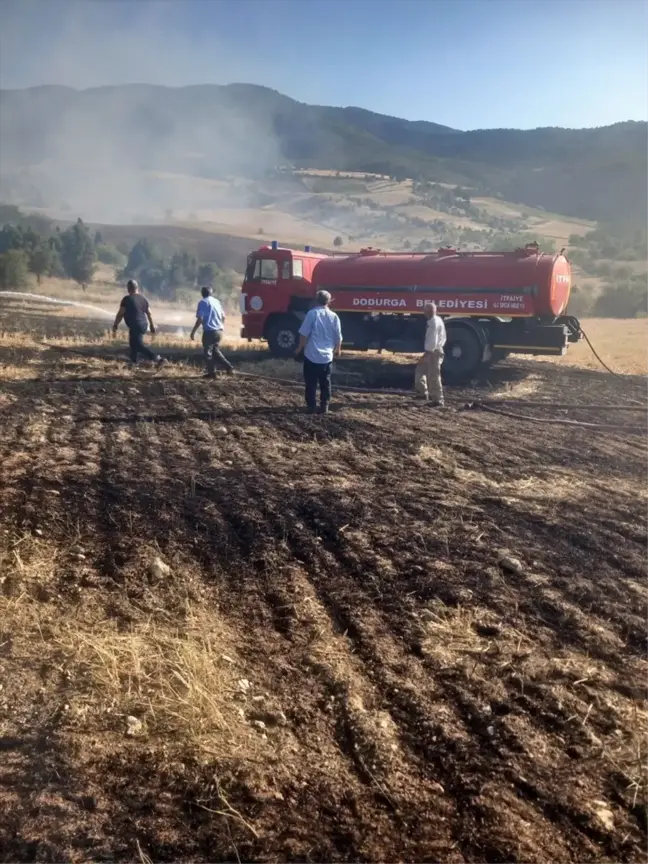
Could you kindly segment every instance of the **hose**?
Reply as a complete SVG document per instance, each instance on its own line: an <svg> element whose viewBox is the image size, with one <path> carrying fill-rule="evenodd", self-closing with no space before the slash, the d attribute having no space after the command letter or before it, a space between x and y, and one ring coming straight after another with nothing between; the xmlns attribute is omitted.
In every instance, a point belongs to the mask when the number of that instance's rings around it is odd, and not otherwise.
<svg viewBox="0 0 648 864"><path fill-rule="evenodd" d="M560 410L608 410L625 411L646 412L648 409L648 404L644 405L626 405L582 404L556 403L548 401L535 401L502 399L477 400L473 405L508 405L513 404L528 407L535 407L544 408L548 407Z"/></svg>
<svg viewBox="0 0 648 864"><path fill-rule="evenodd" d="M606 369L608 373L612 375L616 378L624 382L631 387L638 389L642 389L646 394L647 388L632 381L631 381L625 376L618 374L607 365L600 356L594 347L591 341L581 326L580 328L580 332L590 348L592 352L601 365Z"/></svg>
<svg viewBox="0 0 648 864"><path fill-rule="evenodd" d="M471 408L479 409L502 416L534 423L557 425L565 425L580 428L602 429L637 433L645 435L647 431L645 427L616 424L595 423L562 419L532 417L514 412L504 411L483 403L474 403Z"/></svg>

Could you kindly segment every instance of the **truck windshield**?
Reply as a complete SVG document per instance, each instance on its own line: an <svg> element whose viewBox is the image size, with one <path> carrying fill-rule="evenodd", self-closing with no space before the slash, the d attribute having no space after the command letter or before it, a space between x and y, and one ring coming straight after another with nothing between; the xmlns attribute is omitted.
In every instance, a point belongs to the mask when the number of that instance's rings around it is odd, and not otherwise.
<svg viewBox="0 0 648 864"><path fill-rule="evenodd" d="M248 260L248 265L246 271L246 281L252 281L263 280L276 281L278 278L278 264L274 259L266 258L254 258L250 256Z"/></svg>

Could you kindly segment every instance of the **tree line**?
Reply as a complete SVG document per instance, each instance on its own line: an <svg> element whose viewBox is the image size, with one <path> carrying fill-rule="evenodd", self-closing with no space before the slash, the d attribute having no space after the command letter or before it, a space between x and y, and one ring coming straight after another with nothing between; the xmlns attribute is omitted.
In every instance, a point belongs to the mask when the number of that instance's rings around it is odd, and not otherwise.
<svg viewBox="0 0 648 864"><path fill-rule="evenodd" d="M629 223L620 222L611 224L603 224L582 236L570 235L568 256L572 264L579 268L583 278L597 278L603 282L602 290L596 294L588 284L576 285L572 290L569 309L573 314L615 318L634 318L648 313L648 283L646 251L648 241L646 227L636 222Z"/></svg>
<svg viewBox="0 0 648 864"><path fill-rule="evenodd" d="M4 288L20 287L26 284L30 273L36 276L38 285L44 275L73 279L83 286L91 282L96 268L97 254L96 244L86 225L79 218L75 224L64 230L58 227L47 233L36 230L29 222L5 223L0 229L0 286Z"/></svg>
<svg viewBox="0 0 648 864"><path fill-rule="evenodd" d="M166 255L145 237L138 240L129 248L118 248L105 242L100 230L92 232L80 217L73 225L63 229L44 217L24 214L14 206L0 204L0 289L22 288L29 283L30 274L36 277L37 285L46 276L71 279L84 288L93 280L99 262L114 268L117 281L137 278L146 292L166 300L177 300L200 284L210 285L227 300L235 289L232 278L214 263L202 262L185 249L177 249Z"/></svg>
<svg viewBox="0 0 648 864"><path fill-rule="evenodd" d="M171 301L191 299L196 285L210 284L228 304L233 302L236 289L233 278L211 262L203 262L185 249L167 250L166 255L144 236L129 247L116 247L105 242L100 231L92 232L81 219L64 229L42 216L24 214L14 206L0 204L0 289L20 288L27 284L31 273L39 285L44 275L72 279L84 287L93 280L98 262L114 267L117 280L136 278L147 293ZM569 312L582 316L633 318L648 312L648 284L646 272L646 227L632 223L600 226L584 235L570 235L567 254L573 265L580 269L583 280L594 277L603 281L602 291L596 292L584 281L572 288ZM432 251L440 245L451 245L459 249L474 246L489 250L513 249L532 241L531 234L490 231L485 232L440 222L427 225L432 234L439 232L439 236L421 241L414 250L418 252ZM557 252L553 242L544 237L541 249L546 252ZM334 239L335 247L343 246L342 236ZM413 246L406 240L402 247L408 251Z"/></svg>
<svg viewBox="0 0 648 864"><path fill-rule="evenodd" d="M144 290L165 300L173 300L182 299L184 289L192 289L197 285L210 285L218 294L226 299L230 297L235 287L232 278L215 264L210 262L200 262L198 258L185 249L180 249L165 257L162 252L147 237L138 240L131 248L124 267L116 273L118 279L123 280L136 278Z"/></svg>

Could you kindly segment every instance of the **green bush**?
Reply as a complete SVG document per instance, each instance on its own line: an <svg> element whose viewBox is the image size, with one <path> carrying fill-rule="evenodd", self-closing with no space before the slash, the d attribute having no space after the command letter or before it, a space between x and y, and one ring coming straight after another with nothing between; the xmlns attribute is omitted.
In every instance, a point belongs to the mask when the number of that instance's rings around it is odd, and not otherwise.
<svg viewBox="0 0 648 864"><path fill-rule="evenodd" d="M624 285L608 285L596 300L593 309L593 314L598 317L621 318L630 318L643 317L648 309L648 289L644 277L638 279L630 280Z"/></svg>
<svg viewBox="0 0 648 864"><path fill-rule="evenodd" d="M123 268L126 263L126 256L121 253L116 247L109 244L101 243L96 246L97 259L103 264L117 268Z"/></svg>
<svg viewBox="0 0 648 864"><path fill-rule="evenodd" d="M28 271L29 259L26 251L15 249L11 249L0 255L0 285L3 289L20 288L27 284L28 280Z"/></svg>
<svg viewBox="0 0 648 864"><path fill-rule="evenodd" d="M594 302L594 298L590 287L586 286L582 288L574 284L571 289L567 310L567 314L573 315L580 318L585 317L591 313Z"/></svg>

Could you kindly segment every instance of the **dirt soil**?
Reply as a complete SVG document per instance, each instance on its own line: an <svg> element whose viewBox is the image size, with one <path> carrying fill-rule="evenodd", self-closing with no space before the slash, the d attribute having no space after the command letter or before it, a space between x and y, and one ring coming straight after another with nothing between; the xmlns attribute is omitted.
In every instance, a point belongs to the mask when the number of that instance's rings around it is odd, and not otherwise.
<svg viewBox="0 0 648 864"><path fill-rule="evenodd" d="M34 380L0 379L0 811L0 860L41 861L646 861L646 436L632 431L536 424L462 408L476 393L610 405L641 400L642 393L605 374L532 362L507 364L470 390L448 390L452 406L443 411L421 408L398 396L338 393L329 417L304 416L300 389L242 377L202 382L192 369L129 373L116 360L63 357L40 346L29 359L39 371ZM526 414L645 426L644 414L526 409Z"/></svg>

